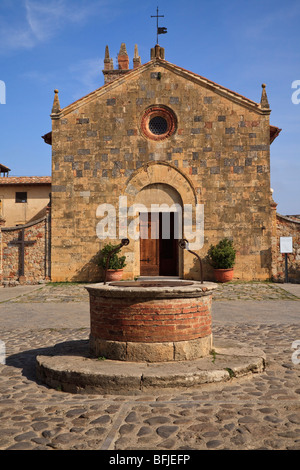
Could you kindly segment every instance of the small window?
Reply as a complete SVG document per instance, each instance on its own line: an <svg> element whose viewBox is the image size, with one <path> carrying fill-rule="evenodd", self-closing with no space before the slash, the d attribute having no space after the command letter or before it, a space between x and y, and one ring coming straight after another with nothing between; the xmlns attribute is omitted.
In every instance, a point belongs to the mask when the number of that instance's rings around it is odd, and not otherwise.
<svg viewBox="0 0 300 470"><path fill-rule="evenodd" d="M16 203L27 203L27 192L16 192L16 200L15 198Z"/></svg>
<svg viewBox="0 0 300 470"><path fill-rule="evenodd" d="M149 120L149 131L156 135L160 135L165 134L168 130L168 125L167 121L164 117L160 116L156 116Z"/></svg>

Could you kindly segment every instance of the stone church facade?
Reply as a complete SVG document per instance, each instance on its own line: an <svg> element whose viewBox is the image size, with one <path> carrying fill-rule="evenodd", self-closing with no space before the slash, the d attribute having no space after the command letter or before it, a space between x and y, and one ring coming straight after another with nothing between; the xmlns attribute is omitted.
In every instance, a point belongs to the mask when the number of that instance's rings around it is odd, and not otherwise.
<svg viewBox="0 0 300 470"><path fill-rule="evenodd" d="M249 280L262 280L272 278L276 245L276 205L273 200L270 185L270 145L280 132L278 128L270 125L270 109L264 84L260 102L256 102L165 60L164 49L157 45L151 50L151 60L142 65L136 48L134 53L133 68L129 70L129 61L126 46L122 44L118 59L118 69L114 67L107 47L104 62L104 86L62 109L56 89L52 112L52 132L43 137L52 145L52 223L51 281L96 281L102 279L96 260L100 249L108 242L118 243L132 222L138 222L137 228L156 231L157 239L129 236L130 244L122 249L127 259L123 279L134 279L141 275L164 275L199 280L199 266L194 255L179 248L174 231L175 220L179 220L187 207L193 215L191 225L181 235L189 241L203 230L203 239L196 251L204 261L210 245L225 237L232 238L237 252L234 279ZM112 211L107 216L110 238L102 239L99 235L99 222L103 222L105 205L115 208L116 224L114 231ZM162 211L167 211L171 226L169 240L161 236ZM120 196L122 202L136 211L125 210L127 219L119 217L124 208L120 210ZM214 279L210 266L204 262L205 280ZM199 206L202 211L201 228L196 217Z"/></svg>

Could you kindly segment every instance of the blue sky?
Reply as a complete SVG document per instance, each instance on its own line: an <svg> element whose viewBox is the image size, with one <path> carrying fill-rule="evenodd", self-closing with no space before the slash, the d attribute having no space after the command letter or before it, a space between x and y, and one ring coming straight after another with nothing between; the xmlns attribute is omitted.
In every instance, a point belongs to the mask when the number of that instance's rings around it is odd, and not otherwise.
<svg viewBox="0 0 300 470"><path fill-rule="evenodd" d="M103 85L103 61L106 44L113 59L117 56L121 43L125 41L131 63L136 42L143 64L150 59L150 48L156 44L156 20L150 17L155 14L157 6L164 18L160 19L160 25L168 28L168 34L159 36L159 42L165 48L166 60L199 74L256 101L260 101L262 83L266 83L269 102L272 110L270 123L283 129L280 135L271 146L271 186L274 191L274 199L278 204L278 212L282 214L300 214L300 167L299 154L300 104L292 104L292 94L296 92L296 98L300 99L300 92L292 88L292 83L298 79L300 91L300 38L300 0L185 0L138 1L134 0L0 0L0 80L5 83L6 95L6 104L0 104L0 162L12 169L11 176L51 175L51 149L40 137L52 129L50 115L55 87L59 89L60 102L62 107Z"/></svg>

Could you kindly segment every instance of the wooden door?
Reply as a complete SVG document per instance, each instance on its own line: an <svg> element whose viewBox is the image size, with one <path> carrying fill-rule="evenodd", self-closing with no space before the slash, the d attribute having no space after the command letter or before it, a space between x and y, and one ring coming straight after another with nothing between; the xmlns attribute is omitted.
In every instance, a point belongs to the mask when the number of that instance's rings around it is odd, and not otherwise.
<svg viewBox="0 0 300 470"><path fill-rule="evenodd" d="M159 275L159 214L152 213L140 213L140 276L155 276Z"/></svg>

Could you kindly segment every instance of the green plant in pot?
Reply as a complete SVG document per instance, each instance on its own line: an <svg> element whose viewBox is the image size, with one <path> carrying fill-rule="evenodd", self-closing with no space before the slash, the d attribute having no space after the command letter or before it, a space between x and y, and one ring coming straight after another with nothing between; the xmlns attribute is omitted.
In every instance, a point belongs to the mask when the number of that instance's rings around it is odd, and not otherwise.
<svg viewBox="0 0 300 470"><path fill-rule="evenodd" d="M209 263L213 268L216 281L221 282L227 282L232 280L233 276L233 269L235 262L236 255L236 251L233 245L233 241L227 238L223 238L217 245L211 245L209 251L208 249L207 258Z"/></svg>
<svg viewBox="0 0 300 470"><path fill-rule="evenodd" d="M100 267L102 267L104 271L107 267L106 281L112 281L121 280L123 275L123 269L126 265L126 256L119 256L121 249L120 247L116 252L115 250L118 245L114 245L110 243L106 244L100 252L99 261L98 263ZM113 250L115 252L110 256L108 266L107 261L109 255Z"/></svg>

